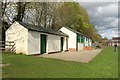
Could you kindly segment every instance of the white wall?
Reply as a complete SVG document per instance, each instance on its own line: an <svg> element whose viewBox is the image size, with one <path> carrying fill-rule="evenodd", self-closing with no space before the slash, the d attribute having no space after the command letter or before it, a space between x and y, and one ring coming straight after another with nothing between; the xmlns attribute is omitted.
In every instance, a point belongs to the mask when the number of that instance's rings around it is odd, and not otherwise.
<svg viewBox="0 0 120 80"><path fill-rule="evenodd" d="M84 43L81 42L82 35L77 35L80 36L80 42L77 42L78 50L78 51L83 50L84 46Z"/></svg>
<svg viewBox="0 0 120 80"><path fill-rule="evenodd" d="M84 44L84 46L88 46L88 39L89 38L85 37Z"/></svg>
<svg viewBox="0 0 120 80"><path fill-rule="evenodd" d="M92 41L93 40L89 39L89 46L92 46Z"/></svg>
<svg viewBox="0 0 120 80"><path fill-rule="evenodd" d="M47 41L46 52L52 52L61 51L61 39L60 41L61 36L49 34L37 32L35 31L31 31L25 28L17 22L16 22L12 24L10 28L6 31L6 41L14 41L16 45L15 44L16 49L15 47L17 53L23 53L28 55L35 54L40 54L40 43L41 45L40 41L41 43L40 38L40 34L44 34L47 35ZM66 50L66 42L64 42L64 45L63 50Z"/></svg>
<svg viewBox="0 0 120 80"><path fill-rule="evenodd" d="M27 43L28 35L28 29L25 28L17 22L15 22L9 27L11 28L8 28L7 32L6 30L6 41L14 41L15 43L15 47L16 53L20 53L27 54L28 52L28 46L27 48L28 42Z"/></svg>
<svg viewBox="0 0 120 80"><path fill-rule="evenodd" d="M30 31L29 29L28 34L28 51L29 55L32 54L40 54L41 50L40 51L41 47L40 49L41 43L39 42L41 42L40 38L40 34L48 35L46 37L47 42L46 47L46 53L52 52L56 52L61 51L61 41L60 40L61 36L55 35L44 33L34 31ZM66 50L65 46L63 49ZM64 46L66 45L65 43Z"/></svg>
<svg viewBox="0 0 120 80"><path fill-rule="evenodd" d="M69 37L64 37L64 41L63 44L64 42L63 47L63 51L66 51L68 47L68 42L67 44L68 38Z"/></svg>
<svg viewBox="0 0 120 80"><path fill-rule="evenodd" d="M84 44L86 46L92 46L92 40L91 39L86 37L85 37ZM87 38L87 42L86 39L86 38Z"/></svg>
<svg viewBox="0 0 120 80"><path fill-rule="evenodd" d="M29 30L28 33L28 51L29 55L32 54L40 54L40 32L32 31Z"/></svg>
<svg viewBox="0 0 120 80"><path fill-rule="evenodd" d="M77 34L64 27L63 27L59 30L61 31L69 36L68 41L68 49L71 48L75 48L76 50L76 40Z"/></svg>
<svg viewBox="0 0 120 80"><path fill-rule="evenodd" d="M60 48L61 43L60 39L61 37L57 35L53 35L49 34L47 36L47 47L46 51L47 53L50 52L54 52L61 51L61 46Z"/></svg>
<svg viewBox="0 0 120 80"><path fill-rule="evenodd" d="M84 44L79 42L78 43L78 51L83 50Z"/></svg>

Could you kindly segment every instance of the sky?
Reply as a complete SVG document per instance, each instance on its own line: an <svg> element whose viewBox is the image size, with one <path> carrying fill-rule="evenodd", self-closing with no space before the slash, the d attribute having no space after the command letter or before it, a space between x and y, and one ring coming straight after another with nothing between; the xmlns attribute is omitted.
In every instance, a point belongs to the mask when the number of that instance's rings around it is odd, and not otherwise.
<svg viewBox="0 0 120 80"><path fill-rule="evenodd" d="M118 1L120 0L20 0L23 1L32 1L36 2L34 1L41 2L50 2L48 1L56 2L60 1L60 2L64 1L62 2L71 2L75 1L80 3L87 11L89 15L90 19L90 21L94 26L95 24L95 27L100 35L103 37L106 37L110 39L113 37L117 37L119 35L120 37L120 31L118 34ZM15 0L8 0L11 1L17 1Z"/></svg>
<svg viewBox="0 0 120 80"><path fill-rule="evenodd" d="M95 25L95 27L97 30L99 34L101 34L102 37L106 37L110 39L113 37L117 37L118 35L118 2L80 2L81 5L86 9L88 13L90 18L90 22L94 25ZM120 36L120 33L119 34Z"/></svg>

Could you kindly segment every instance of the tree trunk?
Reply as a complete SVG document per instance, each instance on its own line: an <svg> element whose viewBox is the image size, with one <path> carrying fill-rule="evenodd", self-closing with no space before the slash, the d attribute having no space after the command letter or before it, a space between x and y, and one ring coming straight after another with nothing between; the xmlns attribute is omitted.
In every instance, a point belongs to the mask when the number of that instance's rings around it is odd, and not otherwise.
<svg viewBox="0 0 120 80"><path fill-rule="evenodd" d="M18 6L17 7L18 13L16 17L16 21L21 21L22 22L23 17L24 19L24 14L26 5L26 1L25 3L23 2L18 2L17 4Z"/></svg>

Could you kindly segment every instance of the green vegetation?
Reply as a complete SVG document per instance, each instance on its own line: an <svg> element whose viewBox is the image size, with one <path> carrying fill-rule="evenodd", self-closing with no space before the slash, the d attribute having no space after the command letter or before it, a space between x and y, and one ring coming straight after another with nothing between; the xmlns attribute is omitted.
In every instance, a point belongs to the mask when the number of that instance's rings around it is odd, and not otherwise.
<svg viewBox="0 0 120 80"><path fill-rule="evenodd" d="M60 78L80 78L117 78L118 76L118 54L117 52L113 52L113 48L112 47L108 47L104 49L103 49L101 53L90 62L88 63L73 62L65 61L54 59L45 58L34 56L27 56L23 55L9 54L10 53L3 54L3 63L5 64L9 64L8 66L4 66L3 69L3 77L6 78Z"/></svg>
<svg viewBox="0 0 120 80"><path fill-rule="evenodd" d="M31 23L31 24L40 26L50 28L56 30L57 30L64 26L72 28L88 36L94 40L92 41L97 41L99 42L102 37L98 34L93 24L90 23L90 19L88 14L85 8L82 7L79 2L57 2L59 3L51 2L16 2L18 3L10 2L6 2L1 4L3 5L2 9L2 16L4 16L3 19L2 24L3 24L2 28L5 29L2 34L4 38L5 36L5 30L15 21L22 21L26 23ZM14 9L14 13L13 11ZM10 15L11 14L13 15Z"/></svg>
<svg viewBox="0 0 120 80"><path fill-rule="evenodd" d="M61 6L57 8L58 12L59 21L63 21L60 23L58 23L62 25L56 25L59 26L64 26L69 27L90 37L90 39L91 37L93 41L98 41L98 42L102 39L101 35L97 33L97 31L94 26L94 24L93 26L90 22L89 16L85 8L84 8L79 4L81 3L75 2L66 2L62 4L61 5Z"/></svg>

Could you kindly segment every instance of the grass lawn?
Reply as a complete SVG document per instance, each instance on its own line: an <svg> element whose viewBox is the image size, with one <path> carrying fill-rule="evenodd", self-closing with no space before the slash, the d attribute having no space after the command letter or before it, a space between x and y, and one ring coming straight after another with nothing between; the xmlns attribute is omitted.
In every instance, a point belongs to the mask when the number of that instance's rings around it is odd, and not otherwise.
<svg viewBox="0 0 120 80"><path fill-rule="evenodd" d="M3 63L9 64L8 66L4 66L2 69L3 71L2 76L3 74L3 78L118 78L118 54L117 52L113 52L113 48L112 47L108 47L104 49L103 49L101 53L90 62L88 63L72 62L68 61L64 61L55 59L45 58L33 56L20 55L12 54L3 54Z"/></svg>

